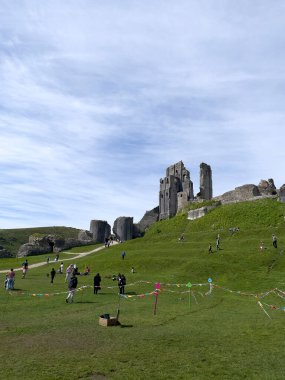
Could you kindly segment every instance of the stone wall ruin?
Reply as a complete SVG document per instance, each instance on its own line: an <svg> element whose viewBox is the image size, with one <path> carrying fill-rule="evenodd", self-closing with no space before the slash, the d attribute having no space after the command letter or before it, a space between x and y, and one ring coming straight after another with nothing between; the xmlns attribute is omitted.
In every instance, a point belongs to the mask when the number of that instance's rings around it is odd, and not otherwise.
<svg viewBox="0 0 285 380"><path fill-rule="evenodd" d="M193 183L190 179L190 172L187 170L182 161L181 161L166 168L166 176L160 179L159 206L159 220L166 219L176 215L181 210L187 206L190 202L194 201ZM200 200L208 200L212 199L212 174L211 167L205 163L201 163L200 168L200 191L197 195Z"/></svg>

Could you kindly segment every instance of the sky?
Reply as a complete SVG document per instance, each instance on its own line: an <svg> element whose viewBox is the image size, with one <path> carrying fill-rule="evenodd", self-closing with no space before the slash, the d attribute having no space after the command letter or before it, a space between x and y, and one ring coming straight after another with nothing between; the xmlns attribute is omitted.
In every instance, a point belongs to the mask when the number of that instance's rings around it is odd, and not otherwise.
<svg viewBox="0 0 285 380"><path fill-rule="evenodd" d="M188 170L194 185L194 195L199 192L200 163L206 163L212 167L213 195L217 196L245 184L259 184L260 180L272 178L279 189L285 182L285 174L281 166L284 161L285 113L285 2L281 0L160 0L48 0L0 0L0 229L54 226L66 226L89 230L91 219L106 220L112 227L115 219L121 216L132 216L135 223L140 221L146 211L158 206L159 182L165 175L166 168L182 160Z"/></svg>

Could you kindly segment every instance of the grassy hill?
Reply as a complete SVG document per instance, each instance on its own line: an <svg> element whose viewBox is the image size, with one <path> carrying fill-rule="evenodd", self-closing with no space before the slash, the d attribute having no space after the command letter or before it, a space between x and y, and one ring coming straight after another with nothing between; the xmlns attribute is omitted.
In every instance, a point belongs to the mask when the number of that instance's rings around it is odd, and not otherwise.
<svg viewBox="0 0 285 380"><path fill-rule="evenodd" d="M50 235L48 234L60 236L67 238L77 238L78 236L79 230L75 228L69 227L64 227L54 226L52 227L40 227L34 228L12 229L0 229L0 245L16 256L20 246L28 242L30 236L36 233Z"/></svg>
<svg viewBox="0 0 285 380"><path fill-rule="evenodd" d="M75 261L81 271L88 264L92 271L91 276L78 276L80 290L75 295L76 303L69 305L65 303L66 287L63 275L56 274L54 285L50 283L47 275L53 263L30 270L24 281L17 272L16 289L10 293L0 288L1 312L0 334L2 346L6 348L0 352L2 372L8 379L122 379L284 379L283 339L281 334L285 325L285 305L284 294L275 289L285 290L285 259L283 251L285 244L285 204L270 199L219 206L203 218L190 222L183 213L169 220L159 222L151 226L143 238L135 239L78 259L65 262ZM98 325L98 316L104 313L115 314L119 306L121 327L104 327ZM111 276L120 272L127 276L126 297L118 297L117 283L112 281ZM93 275L99 272L102 276L102 289L96 297L93 293L92 286ZM222 239L220 252L215 252L215 239L218 233ZM158 295L155 314L155 283L161 283L161 290ZM273 233L278 237L278 249L272 246L271 238ZM232 234L228 231L232 227L239 227L241 231ZM209 241L213 245L214 253L209 256L208 249ZM259 248L261 239L266 248L263 252ZM184 232L184 242L179 242L178 238ZM122 260L121 251L126 250L126 258ZM0 262L1 268L5 269L5 259ZM135 274L129 271L135 266ZM209 277L212 281L210 288Z"/></svg>

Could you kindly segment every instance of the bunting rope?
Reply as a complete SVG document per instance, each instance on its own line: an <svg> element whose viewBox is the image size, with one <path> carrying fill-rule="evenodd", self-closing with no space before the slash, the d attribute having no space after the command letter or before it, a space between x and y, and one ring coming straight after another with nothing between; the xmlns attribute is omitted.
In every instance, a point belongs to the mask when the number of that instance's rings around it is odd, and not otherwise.
<svg viewBox="0 0 285 380"><path fill-rule="evenodd" d="M201 297L208 296L212 293L214 289L218 289L230 293L253 298L256 300L257 304L270 320L271 317L265 308L269 308L271 310L279 310L285 312L285 306L279 306L271 304L265 302L264 299L270 295L275 295L285 301L285 291L275 288L269 290L261 293L254 293L234 290L212 283L212 279L208 279L208 283L197 283L193 284L187 283L188 284L180 283L160 283L160 288L152 290L152 291L139 294L119 294L122 298L129 299L136 299L156 295L160 293L171 293L183 295L184 294L188 294L194 298L196 304L199 304L195 295L200 295ZM16 296L17 295L37 297L51 297L59 295L67 294L69 290L60 292L48 293L34 293L18 291L11 291L11 290L6 293ZM153 285L157 283L145 280L141 280L127 285L125 286L130 287L143 284ZM87 289L94 289L94 286L90 285L85 285L76 289L76 293ZM192 287L205 287L205 286L209 287L209 290L205 292L191 290ZM103 287L103 289L118 289L117 285L109 286ZM169 288L174 287L178 288L177 291ZM182 290L187 286L188 290Z"/></svg>

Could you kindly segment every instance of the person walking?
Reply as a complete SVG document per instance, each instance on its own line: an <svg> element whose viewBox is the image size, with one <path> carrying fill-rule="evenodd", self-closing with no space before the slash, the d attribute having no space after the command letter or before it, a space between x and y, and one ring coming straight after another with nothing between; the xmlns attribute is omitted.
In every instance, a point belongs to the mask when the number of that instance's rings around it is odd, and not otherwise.
<svg viewBox="0 0 285 380"><path fill-rule="evenodd" d="M59 268L59 273L62 274L63 274L64 265L62 261Z"/></svg>
<svg viewBox="0 0 285 380"><path fill-rule="evenodd" d="M210 244L209 242L209 246L208 250L209 254L213 253L211 242Z"/></svg>
<svg viewBox="0 0 285 380"><path fill-rule="evenodd" d="M118 278L118 282L119 292L120 294L124 294L125 292L126 279L123 273L121 276L119 273Z"/></svg>
<svg viewBox="0 0 285 380"><path fill-rule="evenodd" d="M69 283L69 281L71 277L73 270L73 266L71 263L66 269L66 273L65 282Z"/></svg>
<svg viewBox="0 0 285 380"><path fill-rule="evenodd" d="M218 252L220 249L220 235L218 234L216 238L216 248Z"/></svg>
<svg viewBox="0 0 285 380"><path fill-rule="evenodd" d="M93 281L94 285L94 294L98 294L98 291L101 290L101 285L100 287L101 281L101 277L99 273L97 273L94 277Z"/></svg>
<svg viewBox="0 0 285 380"><path fill-rule="evenodd" d="M277 239L276 235L273 234L272 237L272 243L274 248L277 248Z"/></svg>
<svg viewBox="0 0 285 380"><path fill-rule="evenodd" d="M124 250L122 253L122 257L123 261L126 255L126 252Z"/></svg>
<svg viewBox="0 0 285 380"><path fill-rule="evenodd" d="M53 283L54 278L56 274L56 272L54 268L53 267L50 273L51 279L51 283Z"/></svg>
<svg viewBox="0 0 285 380"><path fill-rule="evenodd" d="M9 272L6 275L6 287L5 285L6 290L12 290L14 289L15 273L15 272L12 267Z"/></svg>
<svg viewBox="0 0 285 380"><path fill-rule="evenodd" d="M22 279L25 279L26 275L28 271L28 260L26 259L24 263L22 265Z"/></svg>
<svg viewBox="0 0 285 380"><path fill-rule="evenodd" d="M78 280L76 276L77 275L72 274L72 275L69 281L68 285L68 289L69 291L66 299L66 303L72 303L74 300L74 294L76 290L78 284Z"/></svg>

